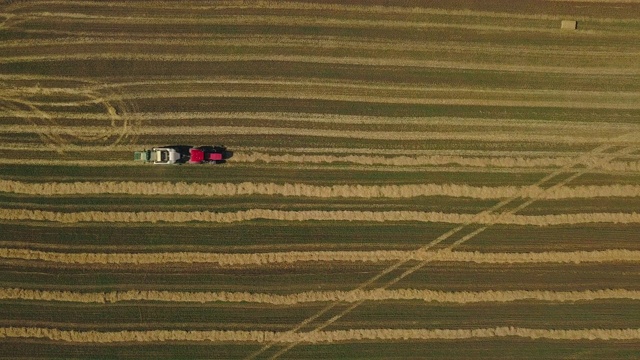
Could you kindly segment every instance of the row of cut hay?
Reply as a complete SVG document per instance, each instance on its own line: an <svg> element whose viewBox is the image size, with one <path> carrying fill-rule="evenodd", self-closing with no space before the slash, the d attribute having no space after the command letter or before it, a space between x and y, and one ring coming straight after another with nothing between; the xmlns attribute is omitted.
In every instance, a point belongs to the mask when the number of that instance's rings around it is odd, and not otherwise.
<svg viewBox="0 0 640 360"><path fill-rule="evenodd" d="M377 82L349 82L333 80L319 81L315 79L275 79L260 77L255 77L248 79L241 79L225 77L213 77L205 79L197 79L155 80L117 83L106 86L93 88L97 90L112 88L119 88L121 93L130 93L130 95L148 97L155 92L163 94L170 90L178 94L196 91L201 92L205 95L214 94L216 88L227 90L251 91L270 91L274 94L291 93L331 93L335 95L350 95L360 93L372 97L370 93L374 91L377 97L394 98L430 98L434 99L467 98L479 100L497 100L507 98L511 100L553 100L559 97L566 101L573 100L596 101L605 98L621 100L632 102L640 97L639 92L587 91L545 90L528 89L508 91L504 90L468 87L423 87L411 85L400 85ZM346 116L335 115L324 120L313 119L316 122L334 122L338 120L359 118ZM302 121L312 120L311 116L305 115L298 118L292 116L293 120ZM80 91L76 90L58 89L60 91L79 93L87 93L86 89ZM38 94L43 94L46 88L36 88ZM620 124L620 126L638 128L632 124ZM484 125L491 126L494 120ZM512 121L522 125L523 121ZM280 112L274 115L281 117ZM376 120L369 117L363 119ZM593 128L594 124L586 126Z"/></svg>
<svg viewBox="0 0 640 360"><path fill-rule="evenodd" d="M410 166L437 166L454 164L463 166L486 167L560 167L575 163L575 159L567 157L549 158L550 157L536 158L508 157L470 157L443 155L417 156L396 156L392 157L382 156L350 155L343 156L327 155L306 155L282 154L274 155L266 153L252 152L237 153L232 160L240 162L259 162L270 163L274 162L295 163L350 163L364 165Z"/></svg>
<svg viewBox="0 0 640 360"><path fill-rule="evenodd" d="M174 135L272 135L318 137L394 141L418 141L437 140L470 141L511 142L529 143L534 142L572 144L593 144L610 143L615 145L636 144L640 142L640 138L634 137L622 137L615 139L605 136L586 136L543 134L528 134L508 132L429 132L367 131L268 127L206 126L158 126L156 127L133 127L125 130L127 135ZM21 134L28 133L56 135L94 136L119 134L124 130L105 126L84 127L80 126L46 126L18 125L5 125L0 127L0 134Z"/></svg>
<svg viewBox="0 0 640 360"><path fill-rule="evenodd" d="M116 26L127 25L137 25L141 27L145 25L172 24L176 26L201 25L208 25L223 26L228 25L243 26L263 26L268 25L275 26L340 28L344 27L364 29L385 29L422 30L435 28L440 29L458 29L501 32L522 31L553 34L558 31L548 27L541 23L537 26L532 26L531 21L521 27L516 23L501 20L483 23L481 18L476 17L461 19L463 22L445 22L426 17L419 21L409 21L395 18L391 19L366 17L360 18L345 17L335 13L326 13L323 17L298 15L259 14L255 15L233 14L207 16L203 15L190 17L144 16L116 16L61 12L34 12L26 14L18 14L12 17L8 23L9 27L28 28L30 23L46 24L54 21L60 23L76 23L79 28L86 29L86 23L93 25L97 23ZM104 28L94 28L99 31L104 32Z"/></svg>
<svg viewBox="0 0 640 360"><path fill-rule="evenodd" d="M32 30L28 27L34 23L39 25L34 32L45 33L42 25L54 22L59 23L76 23L78 27L89 32L79 32L75 34L107 34L102 27L94 27L96 23L117 26L125 24L143 29L143 25L172 24L178 26L208 25L223 26L233 25L238 26L283 26L304 27L313 26L327 29L348 27L353 28L378 30L387 29L415 30L422 31L429 29L458 29L491 32L495 35L506 32L526 32L545 33L549 35L557 34L558 30L543 22L519 24L508 20L492 18L488 22L485 18L476 16L463 18L449 17L445 20L431 17L423 17L419 21L398 19L397 16L388 17L379 15L373 19L370 13L355 19L353 14L344 15L336 12L327 13L324 17L289 14L285 15L274 14L272 9L270 14L244 14L228 13L223 16L216 14L208 15L202 12L197 16L115 16L111 15L61 12L36 12L14 15L5 23L5 27ZM581 29L581 34L600 35L617 35L621 37L630 37L633 33L620 31L618 27L611 27L597 31ZM115 33L107 33L113 37Z"/></svg>
<svg viewBox="0 0 640 360"><path fill-rule="evenodd" d="M593 213L559 214L532 216L528 215L500 214L467 214L432 212L406 211L354 211L350 210L336 211L311 210L307 211L288 211L265 209L255 209L233 212L221 212L199 211L188 212L174 211L152 212L107 212L101 211L59 212L36 210L0 208L0 220L13 221L22 221L26 220L68 223L88 222L109 223L155 223L159 222L174 223L196 222L229 223L257 220L296 221L354 221L377 222L421 222L463 224L479 224L488 225L497 224L541 226L572 225L592 223L634 224L640 222L640 214L635 212L629 213Z"/></svg>
<svg viewBox="0 0 640 360"><path fill-rule="evenodd" d="M121 167L125 166L129 167L140 166L146 165L138 162L117 160L71 160L49 159L24 159L14 158L8 159L4 158L0 158L0 164L5 165L14 165L37 166L63 166L86 167ZM57 150L59 146L49 147L49 151ZM64 145L59 148L64 152Z"/></svg>
<svg viewBox="0 0 640 360"><path fill-rule="evenodd" d="M640 74L640 69L629 67L625 68L617 67L580 67L529 65L512 65L500 63L484 63L426 60L403 58L375 58L289 55L252 54L238 55L178 54L141 54L110 52L97 53L50 54L23 56L6 56L0 59L0 63L14 63L60 61L117 60L140 61L193 62L215 61L220 62L266 61L281 62L294 62L320 64L408 67L493 71L588 75L629 75L634 76ZM541 106L555 104L563 104L567 107L601 108L609 103L604 103L572 102L533 102L521 101L515 102L503 101L495 101L491 104L502 104L506 106L511 103L515 106ZM464 100L456 102L451 99L452 104L465 104ZM628 108L636 109L639 105L627 104ZM474 100L466 103L479 105L481 102ZM617 104L608 104L616 108L624 108ZM44 30L45 33L57 33L54 31ZM87 36L96 35L87 32ZM203 34L191 34L196 37ZM82 31L75 33L82 36ZM189 34L180 34L185 36Z"/></svg>
<svg viewBox="0 0 640 360"><path fill-rule="evenodd" d="M357 148L333 147L329 148L323 147L286 147L243 146L239 145L228 150L249 155L267 155L271 156L288 155L292 156L301 155L317 155L321 154L328 155L330 159L337 154L349 153L359 155L384 154L383 160L389 159L393 155L402 155L411 158L417 158L417 156L423 156L430 159L439 156L448 156L455 162L456 157L467 159L481 159L493 157L500 158L505 158L507 162L516 162L520 159L549 159L554 163L564 163L569 157L575 161L580 160L579 156L584 156L585 152L566 150L568 151L542 150L481 150L459 149L413 149L393 148L395 149L361 147ZM143 148L145 144L122 144L105 146L95 145L86 145L66 144L59 148L65 152L99 153L110 152L128 152L137 151ZM44 151L51 149L45 145L33 143L17 143L8 142L0 144L0 150L23 151ZM606 153L589 153L590 158L609 158L612 154ZM624 154L624 159L640 159L640 154ZM154 146L146 145L147 149ZM418 155L413 157L407 155Z"/></svg>
<svg viewBox="0 0 640 360"><path fill-rule="evenodd" d="M234 148L235 153L231 161L235 163L287 163L310 164L346 164L394 166L398 167L421 166L444 166L449 165L485 168L533 168L560 167L572 165L583 165L591 169L597 169L618 172L640 172L640 161L629 160L623 161L602 161L602 157L611 156L607 154L590 154L588 158L577 156L585 154L565 154L561 152L552 152L553 157L543 153L512 153L519 156L508 156L500 152L489 152L485 155L482 151L449 150L442 151L448 154L430 154L434 151L407 150L359 149L325 149L326 154L318 154L320 149L299 149L303 154L278 153L274 154L247 150L242 152L240 148ZM128 151L141 150L143 146L128 145L124 146L104 147L91 146L87 147L69 144L57 146L58 150L69 152L97 152ZM19 144L0 145L0 149L13 150L51 150L40 146L27 146ZM381 153L379 156L365 155L333 155L337 153L348 153L365 154ZM415 156L388 156L392 154L404 154L402 153L428 154ZM6 163L12 160L15 164L16 159L2 159ZM79 161L92 161L90 160L75 160Z"/></svg>
<svg viewBox="0 0 640 360"><path fill-rule="evenodd" d="M528 159L524 157L478 157L480 158L452 155L435 155L411 157L407 156L396 156L392 157L353 155L344 156L326 155L298 155L286 154L276 155L249 152L245 154L236 153L228 166L289 166L294 164L311 169L325 169L324 164L335 165L332 169L341 170L402 172L431 171L507 172L514 173L537 172L545 166L553 168L563 166L566 171L578 171L582 169L592 173L634 173L640 171L640 162L634 160L610 161L614 156L608 154L588 153L575 153L574 161L568 162L569 157ZM31 159L1 158L0 164L11 165L76 166L102 167L115 166L140 166L145 164L132 161L104 160L87 160ZM107 148L91 147L87 148L69 144L56 145L54 150L62 152L77 152L98 151L105 152ZM23 144L1 147L13 151L24 148ZM582 165L587 168L568 168L572 165ZM134 147L130 149L141 150L141 146ZM629 155L633 158L637 155Z"/></svg>
<svg viewBox="0 0 640 360"><path fill-rule="evenodd" d="M472 167L496 167L507 168L518 167L523 168L546 167L561 167L571 165L585 165L586 167L610 171L627 172L640 172L640 161L619 161L603 162L598 155L591 158L549 157L534 158L514 157L471 157L444 155L416 156L398 156L392 157L356 155L337 156L333 155L300 155L286 154L274 155L266 153L252 152L234 154L233 161L237 162L292 163L350 163L364 165L409 166L432 166L453 165Z"/></svg>
<svg viewBox="0 0 640 360"><path fill-rule="evenodd" d="M173 47L177 46L198 47L227 47L296 48L323 50L343 49L356 50L379 50L425 52L446 52L500 55L514 55L539 57L544 56L562 56L573 57L580 56L581 52L577 52L574 48L553 45L542 47L523 44L506 46L498 44L489 47L478 44L467 43L463 45L454 42L440 41L421 42L404 39L397 39L391 40L353 35L346 38L338 38L320 35L312 36L279 34L278 36L261 34L239 34L231 38L225 37L188 38L181 39L161 37L157 38L143 38L99 36L71 38L72 37L10 40L0 44L0 48L7 49L16 49L32 47L46 47L55 46L60 47L82 45L149 45ZM632 49L621 50L619 49L580 45L581 51L588 51L591 57L616 58L637 56L639 52ZM96 88L119 86L116 84L96 84Z"/></svg>
<svg viewBox="0 0 640 360"><path fill-rule="evenodd" d="M626 123L617 123L539 120L533 119L518 120L514 119L493 119L454 117L400 117L330 114L306 114L294 112L275 112L271 113L261 112L139 112L125 115L130 120L216 120L220 119L234 120L284 121L291 122L360 125L415 125L446 126L451 128L472 126L497 129L505 127L530 130L537 129L550 131L571 130L588 132L607 130L625 131L638 130L638 125ZM80 113L64 111L48 112L49 118L57 120L100 120L107 121L112 120L113 115L104 113ZM0 117L33 117L33 113L28 111L15 111L0 114ZM128 83L112 84L112 87L120 88L135 85L151 85L156 82L143 82L139 83ZM485 91L481 90L451 88L450 91ZM213 81L193 81L197 83L218 83ZM603 95L612 95L612 92L599 92Z"/></svg>
<svg viewBox="0 0 640 360"><path fill-rule="evenodd" d="M353 36L340 40L327 36L310 37L302 35L294 37L285 35L278 39L260 34L244 34L231 38L221 38L211 34L203 38L170 38L165 37L153 39L146 37L139 38L113 37L95 32L91 36L67 37L62 36L55 39L41 39L4 42L0 47L16 56L32 56L47 53L53 54L67 52L97 53L106 46L118 47L121 52L142 53L151 53L155 50L165 54L178 54L182 53L203 54L203 47L216 47L218 55L242 53L305 55L311 51L328 56L349 56L357 50L362 57L385 58L410 58L414 59L448 61L464 58L466 54L473 54L476 63L492 63L502 54L505 64L516 65L520 64L549 66L556 65L561 66L569 62L582 61L580 54L576 49L555 47L538 48L527 46L516 46L509 48L502 46L491 47L463 46L448 42L432 42L424 43L400 40L394 43L378 39ZM596 46L588 47L581 46L582 52L590 52L590 66L618 67L632 64L640 52L630 49L627 53L613 48L607 52ZM571 95L563 90L549 89L547 94L564 93L570 97L583 93L587 98L604 91L596 90L588 92L577 90ZM104 88L119 86L115 83L102 85ZM527 91L522 89L514 89L514 95ZM102 88L98 85L90 89ZM149 79L149 83L157 82Z"/></svg>
<svg viewBox="0 0 640 360"><path fill-rule="evenodd" d="M481 173L492 172L520 174L527 173L538 173L541 171L537 168L485 168L452 166L424 167L392 167L380 165L340 165L334 166L328 165L300 164L296 164L295 169L316 170L325 170L330 166L331 170L344 171L400 172L477 172ZM155 166L133 161L105 160L70 160L48 159L36 159L0 158L0 165L45 166L101 167L126 167ZM275 164L245 163L239 162L237 163L229 162L226 166L240 167L258 169L265 169L265 171L271 171L275 168L291 168L292 164L282 163ZM586 171L583 169L575 168L573 169L565 169L565 172L580 172L614 174L627 174L630 172L624 171L611 171L600 169L590 169ZM65 146L60 146L60 150L63 151ZM58 145L54 148L58 151ZM195 165L198 166L207 166L205 165Z"/></svg>
<svg viewBox="0 0 640 360"><path fill-rule="evenodd" d="M95 264L130 265L181 263L207 263L222 266L257 266L271 264L288 264L302 262L387 262L412 260L419 261L448 262L462 262L496 264L524 264L555 263L560 264L640 262L640 251L621 249L613 249L597 251L554 252L500 253L488 253L440 250L434 251L412 251L390 250L360 251L305 251L246 253L167 252L141 253L98 253L92 252L76 253L56 252L17 248L0 248L0 258L31 261L41 261L64 264L95 265Z"/></svg>
<svg viewBox="0 0 640 360"><path fill-rule="evenodd" d="M640 340L640 329L629 328L625 329L540 329L509 327L466 329L356 329L327 331L293 332L210 330L157 330L135 331L83 331L30 327L1 327L0 338L32 338L75 343L98 343L173 342L184 341L188 342L281 343L287 344L298 343L318 343L357 342L367 340L387 341L408 340L428 340L515 337L530 339L543 339L573 341L584 340L600 340L604 341L627 340Z"/></svg>
<svg viewBox="0 0 640 360"><path fill-rule="evenodd" d="M366 185L340 185L322 186L297 183L288 183L282 184L245 182L236 184L232 183L138 182L79 182L61 183L57 182L33 183L5 180L0 180L0 192L45 196L60 195L126 194L131 195L164 195L183 196L187 195L210 196L275 195L289 197L346 198L408 198L426 196L464 197L478 199L497 199L515 197L538 199L556 199L614 197L640 197L640 186L628 185L558 187L547 189L536 186L515 186L481 187L453 184Z"/></svg>
<svg viewBox="0 0 640 360"><path fill-rule="evenodd" d="M124 95L106 97L107 101L150 99L209 97L237 97L361 102L393 104L438 105L488 106L581 108L630 109L640 109L637 103L640 98L638 93L624 93L616 96L610 91L607 96L601 93L579 96L555 96L542 92L536 92L508 95L498 92L455 89L426 91L399 88L382 90L382 86L370 85L352 85L340 83L332 84L302 85L303 81L280 84L262 84L258 79L251 82L236 84L231 81L227 83L220 81L218 86L201 86L200 90L193 84L173 88L169 85L158 88L142 89L138 91L130 90ZM93 60L103 57L110 57L114 60L135 60L154 61L152 55L142 54L119 54L84 54L82 60ZM41 101L31 101L32 105L55 106L78 106L96 103L96 100ZM0 63L40 61L42 57L35 55L0 59ZM186 60L197 61L222 61L223 55L217 55L209 60L206 55L190 55ZM67 55L47 55L47 58L66 61L79 60ZM179 61L171 55L156 55L158 61ZM21 96L25 97L35 95L14 90L14 96ZM256 55L246 55L252 60L262 60ZM291 55L284 58L305 59ZM367 58L372 61L384 61L380 59Z"/></svg>
<svg viewBox="0 0 640 360"><path fill-rule="evenodd" d="M329 11L334 14L365 15L435 15L446 16L504 18L514 18L534 20L558 20L562 18L556 15L538 14L524 14L470 10L447 9L420 7L340 4L295 2L279 2L255 1L251 2L241 1L220 1L205 7L201 3L185 1L179 7L169 2L151 5L140 2L133 3L118 1L105 2L51 1L36 1L25 3L18 3L10 5L12 9L21 9L16 13L25 14L42 14L25 11L30 8L41 5L47 5L49 10L55 10L55 3L69 4L73 3L79 7L79 12L66 15L78 17L86 17L91 16L88 11L94 12L98 10L100 14L109 13L108 9L115 7L125 7L131 9L144 9L150 12L151 18L158 18L154 15L153 10L162 11L158 14L164 15L166 9L181 10L190 10L205 14L208 10L214 14L221 10L238 9L267 10L271 11L276 10L316 10ZM633 0L617 0L614 2L625 2ZM98 7L103 10L95 9Z"/></svg>
<svg viewBox="0 0 640 360"><path fill-rule="evenodd" d="M361 167L353 169L366 170L365 166L381 166L399 168L410 171L411 167L424 166L437 168L449 166L484 169L511 169L515 172L520 172L536 168L550 168L574 165L584 165L592 171L603 172L640 172L640 161L631 160L627 161L602 161L604 157L610 154L589 154L589 158L576 156L584 154L573 154L577 157L562 156L558 157L535 157L531 158L520 156L482 156L478 157L453 155L392 156L349 155L339 156L328 154L324 155L296 154L272 154L257 152L236 152L230 162L249 164L258 163L275 164L354 164ZM45 159L6 159L0 159L0 164L61 165L88 166L136 166L140 163L109 160L67 160ZM100 152L115 151L110 147L84 147L68 144L56 145L56 150L67 152ZM17 150L35 150L41 147L35 146L30 148L19 145L0 145L0 149ZM142 150L142 146L120 146L117 150L126 151ZM375 149L365 149L357 152L372 153L381 152L385 154L385 150ZM402 150L388 152L401 154Z"/></svg>
<svg viewBox="0 0 640 360"><path fill-rule="evenodd" d="M204 11L210 11L214 13L220 10L233 8L245 10L249 9L258 10L319 10L350 14L387 15L425 15L462 16L515 19L541 20L557 21L563 19L562 16L551 14L527 14L508 12L500 12L463 9L450 9L418 7L368 5L299 2L241 1L220 1L204 7L200 2L183 1L179 5L170 2L156 3L113 1L106 2L88 1L37 1L17 2L10 5L10 9L20 9L20 14L33 7L43 5L50 9L58 3L66 5L73 3L85 11L97 7L100 14L109 12L108 8L119 7L138 9L144 9L148 12L155 10L161 11L161 14L166 14L165 10L169 9L178 10L192 10L200 14ZM638 19L615 19L596 17L589 17L581 16L582 19L598 22L628 22L637 23ZM633 2L637 0L586 0L590 2L606 2L627 3ZM581 1L579 0L554 0L558 1Z"/></svg>
<svg viewBox="0 0 640 360"><path fill-rule="evenodd" d="M291 305L316 302L344 302L353 303L363 301L418 300L429 302L464 304L484 302L495 302L499 303L521 301L569 302L619 299L630 300L640 300L640 290L613 289L574 291L514 290L495 290L475 292L471 291L450 292L415 289L403 289L389 290L385 289L340 291L311 291L284 295L263 293L235 292L188 292L139 290L100 292L85 292L38 290L14 288L0 288L0 299L5 300L49 301L91 303L109 303L139 301L208 303L215 302L231 302L254 303L276 305Z"/></svg>

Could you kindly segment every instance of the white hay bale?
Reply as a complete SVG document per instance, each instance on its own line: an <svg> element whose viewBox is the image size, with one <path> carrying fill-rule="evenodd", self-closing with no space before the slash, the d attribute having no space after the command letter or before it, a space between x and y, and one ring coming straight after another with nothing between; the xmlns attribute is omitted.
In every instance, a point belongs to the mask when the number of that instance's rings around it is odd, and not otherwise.
<svg viewBox="0 0 640 360"><path fill-rule="evenodd" d="M577 28L577 21L573 20L562 20L561 23L561 29L572 30L576 30Z"/></svg>

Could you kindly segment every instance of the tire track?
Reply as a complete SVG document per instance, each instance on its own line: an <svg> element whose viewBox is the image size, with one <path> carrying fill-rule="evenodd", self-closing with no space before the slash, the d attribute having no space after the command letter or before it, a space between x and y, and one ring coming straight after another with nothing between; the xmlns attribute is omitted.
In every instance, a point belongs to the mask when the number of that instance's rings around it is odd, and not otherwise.
<svg viewBox="0 0 640 360"><path fill-rule="evenodd" d="M129 118L127 114L133 106L130 102L114 95L108 100L91 90L85 89L40 87L40 82L34 87L20 87L7 91L7 95L13 95L13 97L0 97L0 101L13 110L7 113L7 117L14 117L26 119L30 125L26 126L39 130L35 133L42 139L43 143L53 148L59 153L64 153L64 149L68 148L74 143L91 143L102 142L107 145L115 145L127 138L132 127L137 125L137 121ZM58 118L42 110L40 106L46 106L52 103L35 101L28 99L34 95L51 95L54 94L67 94L86 98L86 104L97 104L103 107L105 112L103 116L110 121L110 126L102 127L98 132L79 132L69 128L61 130L57 122ZM83 102L68 102L73 105L80 106ZM12 104L19 104L29 110L21 109ZM24 125L13 125L14 128L24 127Z"/></svg>

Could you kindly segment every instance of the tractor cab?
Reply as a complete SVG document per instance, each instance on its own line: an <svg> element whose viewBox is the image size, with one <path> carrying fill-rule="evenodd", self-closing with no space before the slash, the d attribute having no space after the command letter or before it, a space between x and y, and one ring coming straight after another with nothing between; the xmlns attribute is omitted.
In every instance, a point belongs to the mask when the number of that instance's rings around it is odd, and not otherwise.
<svg viewBox="0 0 640 360"><path fill-rule="evenodd" d="M204 147L200 148L193 148L189 149L190 154L189 163L215 163L223 160L223 153L217 150L211 150Z"/></svg>

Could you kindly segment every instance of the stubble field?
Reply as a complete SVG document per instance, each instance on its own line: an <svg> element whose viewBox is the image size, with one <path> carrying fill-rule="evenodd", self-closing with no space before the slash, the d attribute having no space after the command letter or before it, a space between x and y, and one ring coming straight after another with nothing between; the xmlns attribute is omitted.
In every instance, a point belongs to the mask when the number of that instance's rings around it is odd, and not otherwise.
<svg viewBox="0 0 640 360"><path fill-rule="evenodd" d="M533 358L628 359L640 355L640 54L640 3L633 1L432 1L290 2L6 1L0 6L0 261L0 358L217 358L262 359L372 358L523 359ZM133 162L132 151L169 144L226 145L232 156L219 165L152 166ZM578 30L560 30L563 19L578 20Z"/></svg>

